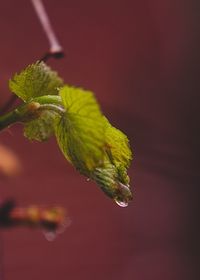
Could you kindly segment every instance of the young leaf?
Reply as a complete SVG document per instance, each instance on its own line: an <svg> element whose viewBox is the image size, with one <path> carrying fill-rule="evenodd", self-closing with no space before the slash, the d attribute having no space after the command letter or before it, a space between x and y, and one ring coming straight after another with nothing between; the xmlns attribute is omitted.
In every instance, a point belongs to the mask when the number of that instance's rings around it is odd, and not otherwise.
<svg viewBox="0 0 200 280"><path fill-rule="evenodd" d="M121 206L127 206L129 201L132 199L132 194L129 185L130 178L127 174L127 168L129 167L131 158L132 158L132 154L129 145L128 139L125 134L111 125L105 117L104 119L106 128L105 135L105 139L106 143L105 148L105 156L103 165L95 169L92 175L93 178L96 182L107 195L112 198Z"/></svg>
<svg viewBox="0 0 200 280"><path fill-rule="evenodd" d="M65 156L75 167L81 173L89 177L95 181L107 195L115 200L120 204L124 206L133 198L129 186L129 178L127 174L127 170L131 157L131 152L128 143L127 137L120 131L110 125L106 118L102 116L97 103L92 93L71 87L65 87L60 90L60 93L66 112L63 118L61 118L56 128L56 135L58 143Z"/></svg>
<svg viewBox="0 0 200 280"><path fill-rule="evenodd" d="M60 95L62 99L66 112L64 116L57 125L56 132L57 141L64 155L79 171L87 176L96 167L102 164L104 153L103 148L105 141L105 123L101 112L92 92L82 90L82 89L65 86L60 91Z"/></svg>
<svg viewBox="0 0 200 280"><path fill-rule="evenodd" d="M130 180L128 175L127 173L127 169L130 165L130 162L132 158L132 153L130 149L129 142L129 141L126 135L118 129L114 127L110 124L106 118L105 117L106 127L105 137L106 139L106 152L109 160L115 170L115 175L114 177L115 183L119 182L118 183L117 187L118 193L116 201L121 202L119 201L128 203L128 201L132 199L132 196L129 185ZM123 196L124 194L124 198L123 200ZM105 187L105 183L104 186L102 187Z"/></svg>
<svg viewBox="0 0 200 280"><path fill-rule="evenodd" d="M58 93L58 88L62 86L64 84L63 83L62 79L58 76L56 72L52 71L50 67L48 66L43 62L37 62L34 64L30 65L26 68L20 73L19 74L15 74L13 78L9 80L9 86L10 90L23 100L25 102L31 101L34 97L36 97L46 95L57 95Z"/></svg>
<svg viewBox="0 0 200 280"><path fill-rule="evenodd" d="M124 133L112 126L106 118L102 114L98 104L92 92L81 89L68 86L63 87L63 81L58 77L56 72L52 71L48 66L42 62L37 62L29 66L19 74L16 74L9 82L10 89L27 103L16 110L6 115L1 121L5 123L12 124L14 119L15 121L21 121L25 123L25 128L24 132L25 136L32 140L44 141L48 139L51 135L55 133L59 147L70 163L81 173L95 181L108 196L112 198L121 206L126 206L128 202L132 199L132 194L129 185L129 179L127 172L132 156L128 139ZM32 104L38 104L38 110L30 111ZM59 96L57 95L59 87Z"/></svg>
<svg viewBox="0 0 200 280"><path fill-rule="evenodd" d="M54 133L54 131L55 125L59 117L57 113L54 112L49 110L46 110L41 112L39 117L38 118L33 120L26 123L24 129L24 134L29 140L44 141L48 140Z"/></svg>
<svg viewBox="0 0 200 280"><path fill-rule="evenodd" d="M92 175L92 179L99 185L104 193L108 196L113 199L121 206L127 206L129 201L132 200L132 194L129 186L127 183L123 183L120 179L119 175L118 170L115 166L108 161L105 160L104 165L95 169Z"/></svg>
<svg viewBox="0 0 200 280"><path fill-rule="evenodd" d="M109 156L110 154L111 158L110 159L116 166L120 165L127 169L130 165L130 163L132 159L132 153L130 149L129 141L127 137L123 132L116 128L112 126L106 118L105 117L106 128L105 137L107 145L107 151Z"/></svg>

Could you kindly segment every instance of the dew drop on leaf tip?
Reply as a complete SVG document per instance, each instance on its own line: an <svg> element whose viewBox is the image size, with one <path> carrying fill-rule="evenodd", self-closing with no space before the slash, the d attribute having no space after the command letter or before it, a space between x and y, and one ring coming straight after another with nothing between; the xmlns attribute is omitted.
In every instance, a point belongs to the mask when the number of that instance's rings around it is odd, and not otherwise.
<svg viewBox="0 0 200 280"><path fill-rule="evenodd" d="M119 205L121 207L127 207L128 205L128 203L126 202L115 199L114 200L118 206Z"/></svg>
<svg viewBox="0 0 200 280"><path fill-rule="evenodd" d="M132 193L129 185L121 184L123 183L119 182L118 187L118 194L114 199L114 200L117 204L118 205L121 207L127 207L129 202L132 200Z"/></svg>

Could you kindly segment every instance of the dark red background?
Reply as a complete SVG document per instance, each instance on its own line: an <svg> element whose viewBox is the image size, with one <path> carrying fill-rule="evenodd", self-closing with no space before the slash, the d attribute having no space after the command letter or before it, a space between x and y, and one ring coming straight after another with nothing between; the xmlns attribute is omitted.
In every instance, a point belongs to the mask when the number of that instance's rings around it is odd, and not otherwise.
<svg viewBox="0 0 200 280"><path fill-rule="evenodd" d="M116 126L120 127L129 136L135 157L130 173L135 198L128 208L124 209L118 207L98 189L94 183L88 182L81 176L64 160L54 140L43 144L31 143L23 137L20 124L1 134L0 142L10 146L19 155L24 167L23 174L16 178L1 182L1 197L14 196L22 206L37 203L43 205L59 204L67 208L72 221L71 226L52 243L45 240L41 232L24 229L20 229L3 232L1 250L0 254L5 272L5 279L33 279L65 279L82 280L86 279L105 280L174 280L199 279L200 232L199 227L199 156L200 152L199 115L199 84L200 21L199 16L200 2L195 0L144 0L104 1L81 0L66 1L46 0L45 3L53 24L66 52L66 59L49 62L64 77L66 82L73 85L80 85L95 92L104 112ZM0 105L9 97L7 81L13 73L38 59L49 47L29 0L14 1L9 0L0 2L0 80Z"/></svg>

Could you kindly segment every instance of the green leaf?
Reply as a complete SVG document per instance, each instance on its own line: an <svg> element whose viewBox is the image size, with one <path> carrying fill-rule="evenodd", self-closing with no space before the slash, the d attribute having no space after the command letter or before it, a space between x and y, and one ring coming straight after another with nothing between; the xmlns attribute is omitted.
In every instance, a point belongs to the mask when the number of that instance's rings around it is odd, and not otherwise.
<svg viewBox="0 0 200 280"><path fill-rule="evenodd" d="M105 117L106 127L106 131L105 135L106 141L106 151L109 159L111 163L115 166L115 170L117 175L115 176L116 180L116 181L124 185L122 186L129 186L130 179L127 173L127 170L130 165L130 163L132 159L132 153L129 145L129 141L127 137L123 132L116 128L111 125Z"/></svg>
<svg viewBox="0 0 200 280"><path fill-rule="evenodd" d="M128 202L132 199L132 194L129 185L130 180L127 174L127 169L129 166L132 158L132 154L129 146L129 142L127 136L118 129L112 126L104 116L105 125L106 129L105 134L105 142L106 140L105 149L105 156L103 165L95 169L92 175L93 178L96 182L107 195L115 200L118 204L122 206L126 206Z"/></svg>
<svg viewBox="0 0 200 280"><path fill-rule="evenodd" d="M48 66L43 62L37 62L34 64L30 65L26 68L20 73L19 74L15 74L13 78L9 80L9 87L11 91L26 102L30 101L35 97L46 95L57 95L58 93L58 88L60 88L63 84L63 83L62 79L58 76L56 72L52 71L50 67Z"/></svg>
<svg viewBox="0 0 200 280"><path fill-rule="evenodd" d="M123 206L127 206L129 201L132 200L132 194L129 185L122 182L121 181L119 177L118 169L113 164L108 161L105 161L103 166L101 167L97 167L94 171L92 175L92 179L99 185L104 193L108 196L116 201L119 205Z"/></svg>
<svg viewBox="0 0 200 280"><path fill-rule="evenodd" d="M83 89L65 86L60 91L60 95L67 113L64 116L60 121L56 129L56 135L58 143L63 153L68 160L83 174L90 177L90 172L96 167L101 165L103 163L104 155L105 133L105 123L101 112L94 96L92 92L81 90Z"/></svg>
<svg viewBox="0 0 200 280"><path fill-rule="evenodd" d="M62 79L43 62L37 62L29 66L19 74L16 74L9 82L10 89L26 102L30 102L35 104L39 104L38 110L33 112L25 109L26 116L20 119L25 123L24 135L32 140L44 141L54 134L56 135L57 141L60 148L67 160L81 173L95 181L106 194L117 202L121 206L127 206L128 202L132 199L132 194L129 185L129 178L127 174L127 169L130 165L132 157L128 139L126 135L118 129L112 126L109 122L102 114L98 104L92 92L81 89L63 85ZM24 113L24 106L20 112ZM29 103L24 105L29 106Z"/></svg>
<svg viewBox="0 0 200 280"><path fill-rule="evenodd" d="M29 140L33 140L40 141L40 142L48 140L54 133L54 131L55 125L58 120L59 117L58 114L52 111L48 110L45 110L41 112L39 117L38 118L33 120L26 123L24 129L24 134Z"/></svg>
<svg viewBox="0 0 200 280"><path fill-rule="evenodd" d="M127 137L119 130L111 126L111 125L106 118L102 116L100 109L92 93L91 92L66 86L59 91L66 111L65 115L60 120L56 128L56 135L58 143L64 155L74 166L79 172L87 176L96 182L100 187L104 193L113 199L122 206L126 206L128 202L132 199L132 194L129 185L129 178L127 174L127 167L129 166L131 158L131 153Z"/></svg>
<svg viewBox="0 0 200 280"><path fill-rule="evenodd" d="M116 128L111 125L105 117L106 128L105 137L107 146L106 147L109 156L114 165L118 166L119 165L127 169L130 165L130 163L132 159L132 153L130 148L129 141L127 137L123 132Z"/></svg>

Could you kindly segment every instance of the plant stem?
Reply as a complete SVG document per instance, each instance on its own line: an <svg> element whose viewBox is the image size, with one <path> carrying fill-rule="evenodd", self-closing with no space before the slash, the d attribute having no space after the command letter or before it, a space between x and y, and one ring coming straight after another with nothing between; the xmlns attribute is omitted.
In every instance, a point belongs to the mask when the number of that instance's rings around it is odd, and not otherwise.
<svg viewBox="0 0 200 280"><path fill-rule="evenodd" d="M34 98L34 102L37 102L41 104L51 104L55 105L62 106L62 104L61 97L57 95L46 95L42 96Z"/></svg>
<svg viewBox="0 0 200 280"><path fill-rule="evenodd" d="M45 105L41 105L39 109L40 110L51 110L61 115L64 113L65 113L65 109L60 107L61 106L59 106L52 104L43 104Z"/></svg>
<svg viewBox="0 0 200 280"><path fill-rule="evenodd" d="M60 96L46 95L48 96L44 96L38 97L31 101L32 102L22 104L12 111L2 116L0 116L0 131L18 122L27 122L38 117L43 110L51 110L61 115L62 116L65 111L65 110L62 106L61 100Z"/></svg>
<svg viewBox="0 0 200 280"><path fill-rule="evenodd" d="M47 37L49 41L50 47L50 52L53 53L62 53L63 51L63 49L58 40L52 27L48 16L44 6L42 2L42 0L31 0L32 3L35 9L37 15L39 19Z"/></svg>
<svg viewBox="0 0 200 280"><path fill-rule="evenodd" d="M2 130L8 127L12 124L17 122L20 121L20 117L18 113L14 110L15 111L12 111L0 117L0 130Z"/></svg>
<svg viewBox="0 0 200 280"><path fill-rule="evenodd" d="M12 111L0 117L0 130L2 130L17 122L22 122L26 120L27 118L31 118L40 105L41 104L34 102L32 102L28 104L24 104L18 107Z"/></svg>

